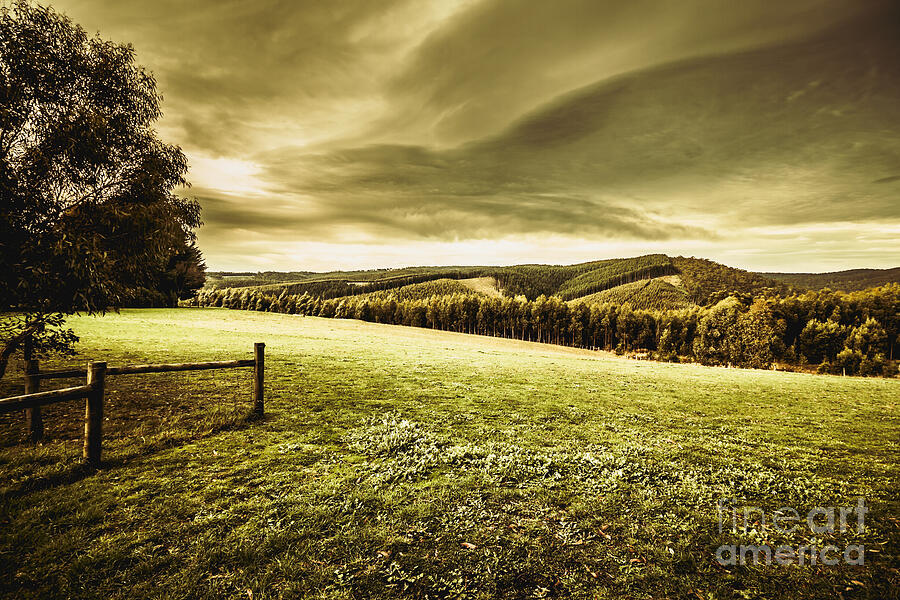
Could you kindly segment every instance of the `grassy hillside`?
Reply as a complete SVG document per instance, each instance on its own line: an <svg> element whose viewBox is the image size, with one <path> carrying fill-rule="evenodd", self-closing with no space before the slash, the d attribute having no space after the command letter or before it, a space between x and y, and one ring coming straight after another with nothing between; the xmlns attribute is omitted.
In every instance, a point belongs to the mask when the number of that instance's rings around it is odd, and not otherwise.
<svg viewBox="0 0 900 600"><path fill-rule="evenodd" d="M460 283L471 290L492 297L502 297L497 280L493 277L479 277L460 280Z"/></svg>
<svg viewBox="0 0 900 600"><path fill-rule="evenodd" d="M0 416L0 596L10 598L104 597L283 598L464 598L595 597L812 598L896 598L898 588L900 456L898 452L900 382L653 363L552 346L367 323L237 311L145 310L71 321L82 338L77 362L102 357L113 363L219 359L249 355L253 341L267 342L267 410L265 421L248 421L250 384L246 370L119 377L109 379L106 468L93 476L78 476L80 406L65 403L46 410L49 441L38 448L23 444L21 416ZM714 562L714 551L722 543L760 543L757 534L718 533L714 501L722 496L762 508L849 505L862 495L870 507L864 534L851 539L867 545L866 567L723 567ZM771 543L807 544L809 534L799 530ZM852 538L824 536L841 547Z"/></svg>
<svg viewBox="0 0 900 600"><path fill-rule="evenodd" d="M837 272L821 273L759 273L765 277L782 282L798 288L820 290L826 288L844 291L856 291L884 285L891 283L900 283L900 267L889 269L857 269Z"/></svg>

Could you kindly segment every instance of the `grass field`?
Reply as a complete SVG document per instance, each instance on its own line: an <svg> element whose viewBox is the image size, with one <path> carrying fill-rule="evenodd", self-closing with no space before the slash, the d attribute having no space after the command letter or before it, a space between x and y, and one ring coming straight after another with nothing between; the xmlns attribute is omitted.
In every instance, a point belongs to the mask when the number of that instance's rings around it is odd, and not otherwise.
<svg viewBox="0 0 900 600"><path fill-rule="evenodd" d="M106 358L112 363L250 358L253 341L267 342L267 417L251 420L249 370L118 377L109 381L104 470L86 475L79 467L81 405L56 405L45 410L49 441L35 449L25 444L20 415L0 416L0 595L10 598L86 597L109 598L478 598L749 598L898 597L900 537L900 381L716 368L639 361L555 346L350 321L215 309L127 310L118 315L74 319L81 356L64 364ZM865 530L815 540L807 527L785 535L757 525L746 533L718 532L715 501L723 496L768 510L852 504L861 495L869 505ZM866 566L721 566L713 556L721 543L866 544ZM16 379L3 381L3 396L21 392Z"/></svg>

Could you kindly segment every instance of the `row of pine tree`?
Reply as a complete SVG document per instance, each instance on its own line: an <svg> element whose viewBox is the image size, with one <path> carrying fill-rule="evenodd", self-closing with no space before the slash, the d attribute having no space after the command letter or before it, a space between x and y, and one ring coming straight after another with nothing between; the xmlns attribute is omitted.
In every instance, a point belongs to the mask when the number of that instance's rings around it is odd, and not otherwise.
<svg viewBox="0 0 900 600"><path fill-rule="evenodd" d="M854 293L822 291L782 296L731 295L710 306L673 310L636 310L629 304L567 302L556 296L540 296L533 301L521 296L496 298L470 293L450 293L418 299L401 299L390 293L325 299L306 294L292 295L284 291L277 295L251 288L233 288L203 291L189 305L287 313L420 327L646 355L651 358L673 361L695 361L703 364L769 368L776 363L783 365L816 365L819 372L853 375L894 375L897 370L898 330L900 326L900 284L893 284Z"/></svg>

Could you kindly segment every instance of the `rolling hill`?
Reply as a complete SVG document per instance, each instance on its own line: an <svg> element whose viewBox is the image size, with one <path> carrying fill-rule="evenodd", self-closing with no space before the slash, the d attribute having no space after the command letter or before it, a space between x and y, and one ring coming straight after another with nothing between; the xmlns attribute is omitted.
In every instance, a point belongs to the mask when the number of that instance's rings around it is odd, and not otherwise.
<svg viewBox="0 0 900 600"><path fill-rule="evenodd" d="M727 266L706 259L678 257L671 260L682 279L684 287L694 302L701 305L712 303L731 293L741 293L755 295L769 291L782 294L790 292L790 286L782 282L775 281L758 274Z"/></svg>
<svg viewBox="0 0 900 600"><path fill-rule="evenodd" d="M418 283L369 293L362 296L373 298L386 298L393 297L396 301L413 300L423 300L433 296L443 296L455 294L487 296L488 295L466 284L472 279L460 280L444 278Z"/></svg>
<svg viewBox="0 0 900 600"><path fill-rule="evenodd" d="M238 370L117 378L103 440L112 464L92 476L81 476L72 439L79 438L84 409L76 402L52 406L52 435L41 445L30 444L19 413L0 417L0 487L4 500L0 598L81 597L208 598L262 598L315 597L318 588L357 598L451 597L431 582L467 577L484 597L528 598L538 582L561 580L576 591L570 597L681 597L671 590L708 589L710 574L687 566L716 551L713 497L750 497L763 506L811 506L810 498L830 498L843 507L863 495L888 516L897 515L900 474L896 404L900 382L628 360L587 350L373 323L237 311L168 309L73 317L80 356L61 363L60 368L83 366L84 357L102 357L116 364L206 360L244 355L255 341L266 340L266 419L248 419L247 373ZM784 598L827 598L850 577L873 583L853 597L892 598L891 562L875 557L864 569L740 568L717 591L789 589ZM887 519L874 519L853 542L887 551L900 545L900 530ZM396 573L413 573L441 593L399 594ZM631 556L657 561L652 578L619 567ZM599 580L582 564L603 567ZM547 579L528 577L532 567Z"/></svg>
<svg viewBox="0 0 900 600"><path fill-rule="evenodd" d="M858 269L825 273L758 273L764 277L779 281L798 288L817 290L828 288L833 290L848 291L856 291L892 283L900 283L900 267L889 269Z"/></svg>
<svg viewBox="0 0 900 600"><path fill-rule="evenodd" d="M248 288L209 289L183 304L377 322L589 348L601 348L623 353L644 349L667 360L683 358L701 363L769 368L775 360L802 370L812 364L821 373L893 377L897 370L897 316L900 305L900 284L894 283L847 294L799 290L783 282L702 259L656 255L564 265L485 266L405 269L398 275L391 270L367 280L317 278Z"/></svg>
<svg viewBox="0 0 900 600"><path fill-rule="evenodd" d="M519 296L532 300L540 296L557 297L564 301L611 302L629 301L636 308L678 308L712 303L732 293L757 294L762 292L787 293L793 288L787 283L703 259L652 254L638 257L594 261L569 265L462 266L418 267L320 273L293 272L284 274L280 282L278 273L242 274L212 273L208 289L241 288L260 290L273 295L307 295L324 299L369 295L382 298L393 295L398 299L422 299L436 295L461 294Z"/></svg>

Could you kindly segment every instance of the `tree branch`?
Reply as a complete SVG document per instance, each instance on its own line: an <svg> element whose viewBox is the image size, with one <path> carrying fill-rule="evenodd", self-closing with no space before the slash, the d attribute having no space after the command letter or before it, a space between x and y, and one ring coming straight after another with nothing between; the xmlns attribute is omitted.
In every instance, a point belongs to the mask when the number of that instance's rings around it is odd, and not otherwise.
<svg viewBox="0 0 900 600"><path fill-rule="evenodd" d="M4 378L8 364L10 358L21 345L29 338L40 329L44 322L39 320L33 322L21 332L8 340L0 355L0 379Z"/></svg>

